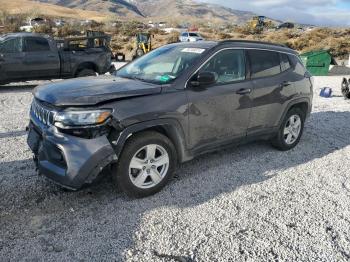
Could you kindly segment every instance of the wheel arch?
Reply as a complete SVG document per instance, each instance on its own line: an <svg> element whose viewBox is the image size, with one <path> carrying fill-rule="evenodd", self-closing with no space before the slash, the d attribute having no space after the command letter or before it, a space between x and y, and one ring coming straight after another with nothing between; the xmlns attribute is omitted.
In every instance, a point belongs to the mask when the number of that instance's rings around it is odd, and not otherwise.
<svg viewBox="0 0 350 262"><path fill-rule="evenodd" d="M300 108L304 113L305 111L305 117L308 117L311 112L311 104L309 98L299 98L301 99L297 99L289 103L286 107L279 121L278 126L279 126L282 124L283 120L288 112L293 108Z"/></svg>
<svg viewBox="0 0 350 262"><path fill-rule="evenodd" d="M99 67L93 62L83 62L77 65L75 70L74 71L74 76L76 76L81 70L86 69L91 69L95 71L96 73L100 73Z"/></svg>
<svg viewBox="0 0 350 262"><path fill-rule="evenodd" d="M186 149L186 145L185 134L183 130L177 120L169 119L164 119L160 120L149 121L132 125L126 128L120 132L115 132L115 134L110 136L110 141L114 149L117 156L119 157L123 149L126 142L134 135L141 132L150 131L154 131L164 135L174 144L177 154L179 162L184 162L192 159Z"/></svg>

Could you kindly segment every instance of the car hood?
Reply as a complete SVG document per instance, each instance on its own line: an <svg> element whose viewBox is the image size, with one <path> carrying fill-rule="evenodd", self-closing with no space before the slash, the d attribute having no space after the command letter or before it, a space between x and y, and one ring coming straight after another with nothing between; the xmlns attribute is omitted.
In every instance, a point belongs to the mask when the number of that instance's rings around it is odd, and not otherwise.
<svg viewBox="0 0 350 262"><path fill-rule="evenodd" d="M112 76L101 76L97 77L87 77L56 82L39 86L33 90L35 98L56 106L74 106L95 105L103 102L127 97L148 95L160 93L161 91L161 86L144 82Z"/></svg>

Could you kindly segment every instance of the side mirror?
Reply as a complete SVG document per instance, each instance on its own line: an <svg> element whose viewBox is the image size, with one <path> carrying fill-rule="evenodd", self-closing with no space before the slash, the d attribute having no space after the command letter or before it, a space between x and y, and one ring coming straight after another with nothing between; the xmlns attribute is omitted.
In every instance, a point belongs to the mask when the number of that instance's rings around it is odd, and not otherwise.
<svg viewBox="0 0 350 262"><path fill-rule="evenodd" d="M213 72L205 71L204 72L200 72L197 77L197 80L191 82L191 85L195 87L198 86L207 86L213 84L217 82L218 77L217 73Z"/></svg>

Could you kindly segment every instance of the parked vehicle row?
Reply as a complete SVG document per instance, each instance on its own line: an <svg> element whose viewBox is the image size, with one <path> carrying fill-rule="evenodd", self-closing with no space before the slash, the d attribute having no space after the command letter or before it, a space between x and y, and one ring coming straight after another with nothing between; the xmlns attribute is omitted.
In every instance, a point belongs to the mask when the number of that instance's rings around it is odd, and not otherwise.
<svg viewBox="0 0 350 262"><path fill-rule="evenodd" d="M201 154L226 147L230 145L258 139L270 140L275 147L281 150L289 150L296 146L301 138L306 117L310 114L313 96L311 75L306 70L296 52L284 46L248 41L237 41L211 42L202 41L194 43L180 43L163 46L122 67L113 75L68 80L37 87L34 91L34 98L30 113L28 144L34 154L34 159L40 173L62 186L75 190L87 183L91 183L103 169L109 169L118 187L131 196L142 197L156 193L167 184L178 164L189 160Z"/></svg>
<svg viewBox="0 0 350 262"><path fill-rule="evenodd" d="M25 33L14 33L4 35L0 37L0 84L18 81L77 77L108 73L111 66L111 58L112 54L108 47L106 36L97 36L72 38L56 41L52 38L41 34Z"/></svg>

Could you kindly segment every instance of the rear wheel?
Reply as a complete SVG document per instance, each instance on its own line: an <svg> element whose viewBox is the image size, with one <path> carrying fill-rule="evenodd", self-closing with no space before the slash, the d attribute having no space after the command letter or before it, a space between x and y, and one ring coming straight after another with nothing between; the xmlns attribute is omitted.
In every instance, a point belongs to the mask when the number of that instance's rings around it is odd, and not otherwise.
<svg viewBox="0 0 350 262"><path fill-rule="evenodd" d="M165 136L156 132L151 131L138 134L128 140L117 164L112 167L112 174L118 186L128 195L132 197L145 197L157 193L166 185L175 169L177 162L177 157L175 148L171 141Z"/></svg>
<svg viewBox="0 0 350 262"><path fill-rule="evenodd" d="M280 150L284 151L289 150L295 147L299 142L303 132L305 117L305 113L301 109L297 108L292 108L294 109L289 110L285 117L279 130L277 134L271 141L273 146Z"/></svg>
<svg viewBox="0 0 350 262"><path fill-rule="evenodd" d="M91 76L95 76L98 74L92 69L84 69L80 70L77 74L77 77L82 77Z"/></svg>

